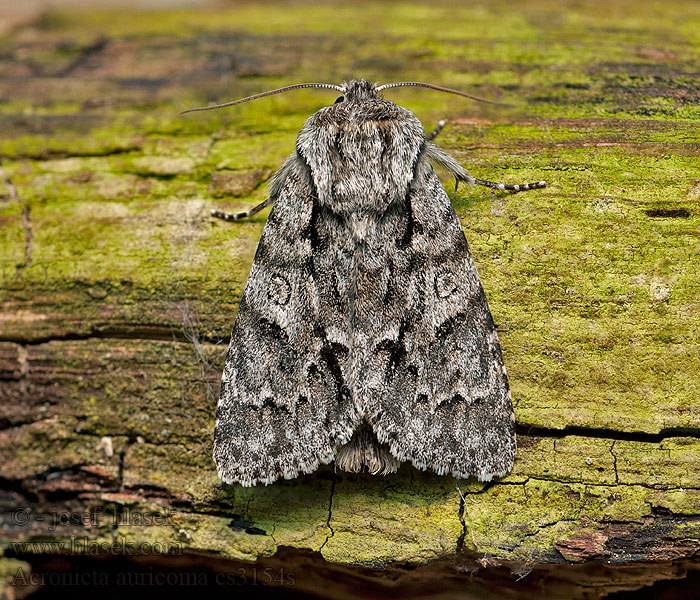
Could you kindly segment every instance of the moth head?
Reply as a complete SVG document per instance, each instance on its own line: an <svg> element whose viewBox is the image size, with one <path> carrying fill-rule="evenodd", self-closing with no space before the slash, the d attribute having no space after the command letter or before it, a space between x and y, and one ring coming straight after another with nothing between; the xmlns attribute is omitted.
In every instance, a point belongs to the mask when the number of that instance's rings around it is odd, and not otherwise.
<svg viewBox="0 0 700 600"><path fill-rule="evenodd" d="M376 85L369 82L363 79L358 80L352 80L343 84L344 94L336 100L336 103L343 102L363 102L382 99L381 95L378 93Z"/></svg>

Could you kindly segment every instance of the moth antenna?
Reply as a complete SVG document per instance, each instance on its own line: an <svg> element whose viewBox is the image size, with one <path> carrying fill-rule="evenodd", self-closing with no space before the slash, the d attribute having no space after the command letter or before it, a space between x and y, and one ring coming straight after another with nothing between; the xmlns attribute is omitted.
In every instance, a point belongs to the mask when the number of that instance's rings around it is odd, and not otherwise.
<svg viewBox="0 0 700 600"><path fill-rule="evenodd" d="M217 109L231 106L268 96L277 94L296 89L305 88L322 88L333 89L342 93L344 93L345 89L337 85L322 83L303 83L288 86L281 88L264 92L237 100L217 105L205 107L194 108L185 110L180 113L181 114L198 111L204 111Z"/></svg>
<svg viewBox="0 0 700 600"><path fill-rule="evenodd" d="M377 92L396 87L405 87L410 86L423 87L439 91L453 94L469 98L476 101L506 106L512 106L511 104L494 100L484 98L456 90L449 88L434 85L420 82L397 82L395 83L385 84L376 88Z"/></svg>

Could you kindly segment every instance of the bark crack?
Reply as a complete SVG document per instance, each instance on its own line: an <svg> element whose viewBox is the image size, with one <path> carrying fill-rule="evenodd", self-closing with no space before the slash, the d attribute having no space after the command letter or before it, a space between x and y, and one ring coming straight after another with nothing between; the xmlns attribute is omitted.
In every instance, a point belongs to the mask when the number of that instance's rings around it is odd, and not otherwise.
<svg viewBox="0 0 700 600"><path fill-rule="evenodd" d="M613 429L575 426L567 426L561 429L532 425L525 423L516 423L516 434L536 437L560 439L570 436L574 436L605 439L617 441L629 441L658 443L669 437L687 437L700 438L700 428L690 427L663 428L658 433L617 431Z"/></svg>
<svg viewBox="0 0 700 600"><path fill-rule="evenodd" d="M99 327L93 327L85 333L68 333L64 335L57 335L37 336L29 338L10 335L6 336L0 335L0 341L21 344L27 346L36 346L52 342L71 341L84 341L96 338L102 339L150 341L166 341L180 343L192 343L183 332L168 325L153 325L153 327L137 326L133 328L112 326ZM200 345L205 343L215 345L221 345L228 341L222 337L204 335L199 337L198 341Z"/></svg>
<svg viewBox="0 0 700 600"><path fill-rule="evenodd" d="M568 518L561 518L561 519L540 524L535 524L536 531L526 533L522 534L522 537L533 537L539 534L541 530L549 528L555 526L560 523L572 522L576 522L578 519Z"/></svg>
<svg viewBox="0 0 700 600"><path fill-rule="evenodd" d="M528 480L552 482L560 483L566 485L577 484L581 484L593 487L599 487L614 488L619 486L636 487L640 487L646 489L664 491L681 490L696 490L700 488L689 486L669 486L665 484L654 485L642 482L630 482L608 483L587 481L571 479L564 479L530 476L529 475ZM499 481L498 485L502 485Z"/></svg>
<svg viewBox="0 0 700 600"><path fill-rule="evenodd" d="M12 160L24 159L25 160L44 160L70 158L83 158L106 157L128 153L141 150L143 145L135 141L134 143L125 144L115 148L98 148L93 151L75 152L56 150L43 149L39 152L18 152L15 154L4 154L0 153L0 158L8 158ZM156 174L152 177L158 177Z"/></svg>
<svg viewBox="0 0 700 600"><path fill-rule="evenodd" d="M327 516L326 526L329 530L329 533L326 538L322 544L319 548L319 552L323 549L330 539L334 536L335 532L331 525L332 513L333 501L335 490L336 482L336 478L335 474L332 480L329 501L328 518Z"/></svg>
<svg viewBox="0 0 700 600"><path fill-rule="evenodd" d="M458 555L461 553L464 546L464 541L466 537L467 530L466 523L464 518L465 500L460 488L457 485L456 488L460 496L460 500L457 517L462 527L462 531L460 535L457 540L456 547L456 554Z"/></svg>
<svg viewBox="0 0 700 600"><path fill-rule="evenodd" d="M464 546L467 530L469 531L474 549L478 551L479 547L474 535L473 525L465 497L459 486L455 486L460 496L460 503L458 511L458 518L462 526L462 531L457 541L456 553L460 554ZM466 520L464 516L466 512L467 518Z"/></svg>
<svg viewBox="0 0 700 600"><path fill-rule="evenodd" d="M615 481L616 485L619 485L619 478L617 466L617 457L614 451L614 448L617 440L613 440L611 445L610 448L610 452L613 458L613 464L615 477Z"/></svg>

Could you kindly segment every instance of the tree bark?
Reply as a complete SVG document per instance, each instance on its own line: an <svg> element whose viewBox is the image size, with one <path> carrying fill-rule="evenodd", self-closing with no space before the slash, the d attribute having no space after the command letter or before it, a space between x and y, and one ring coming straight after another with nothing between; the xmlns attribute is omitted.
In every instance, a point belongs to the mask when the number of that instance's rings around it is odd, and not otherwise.
<svg viewBox="0 0 700 600"><path fill-rule="evenodd" d="M0 497L4 572L11 576L26 560L40 571L42 556L89 554L91 548L118 543L167 566L163 551L207 563L214 572L296 564L305 590L349 598L351 583L398 581L418 597L443 580L445 598L475 569L489 585L489 565L556 587L566 571L569 598L639 587L658 579L684 576L700 545L700 450L698 256L700 54L696 43L700 22L696 6L672 0L634 18L625 2L611 3L604 13L577 2L545 18L544 2L533 1L513 12L505 2L481 9L437 4L405 12L348 8L343 17L321 4L171 12L161 14L52 12L14 29L0 43L0 155L4 185L0 197ZM452 119L437 141L476 176L514 184L547 179L547 189L509 196L462 189L454 200L499 329L518 421L518 457L512 474L488 485L425 473L406 465L388 478L335 473L332 468L266 487L221 486L211 458L218 384L239 299L267 212L234 224L211 221L210 208L243 209L266 198L262 180L282 163L307 115L334 100L317 91L293 93L235 110L179 116L180 110L306 80L334 82L348 69L371 80L427 80L513 103L510 108L477 105L423 91L397 91L388 98L417 112L429 131L442 116ZM321 573L347 581L347 588L324 592ZM598 562L625 568L601 567L593 583L587 569ZM617 10L626 14L612 30L607 24Z"/></svg>

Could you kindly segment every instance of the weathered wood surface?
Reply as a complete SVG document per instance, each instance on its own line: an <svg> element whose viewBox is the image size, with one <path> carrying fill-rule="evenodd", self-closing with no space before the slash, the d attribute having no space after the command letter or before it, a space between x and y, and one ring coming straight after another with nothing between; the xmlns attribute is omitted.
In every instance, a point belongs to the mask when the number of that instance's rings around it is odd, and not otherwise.
<svg viewBox="0 0 700 600"><path fill-rule="evenodd" d="M508 1L470 6L403 4L388 6L269 5L161 13L50 13L0 39L0 153L4 182L0 195L0 483L3 547L20 540L83 538L171 544L188 550L246 561L272 555L281 547L312 549L336 564L379 566L446 559L460 553L528 565L567 561L663 561L696 556L700 545L700 288L700 156L700 8L691 2L635 3L574 3L552 12L547 2L531 1L514 10ZM226 111L178 116L186 108L306 80L337 82L352 75L380 81L428 80L514 103L509 109L476 104L422 90L397 90L390 97L418 114L428 130L445 115L452 120L437 141L476 175L509 183L547 179L547 190L494 197L481 190L462 190L455 201L497 324L512 387L519 430L519 455L512 475L489 485L461 482L405 467L386 479L333 473L332 469L265 488L221 488L210 456L218 382L237 304L267 212L237 224L214 222L207 216L211 207L243 208L265 199L264 178L284 161L306 116L334 99L320 91L296 92ZM94 508L105 511L167 511L167 524L114 527L108 518L55 528L38 516ZM30 508L28 524L15 523L14 507Z"/></svg>

